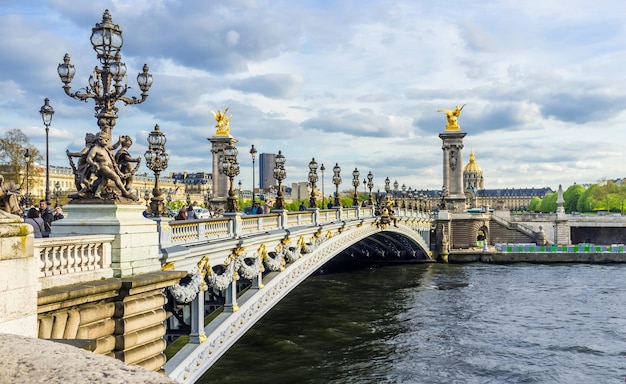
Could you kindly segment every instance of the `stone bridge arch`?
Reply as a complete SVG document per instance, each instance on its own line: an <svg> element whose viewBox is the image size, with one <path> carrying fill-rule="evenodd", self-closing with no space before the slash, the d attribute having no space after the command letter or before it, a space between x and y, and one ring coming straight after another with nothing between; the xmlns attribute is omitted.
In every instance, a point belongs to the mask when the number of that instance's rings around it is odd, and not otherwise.
<svg viewBox="0 0 626 384"><path fill-rule="evenodd" d="M394 255L379 255L381 260L385 257L392 256L389 261L396 261L400 258L422 262L434 261L429 252L428 240L421 236L429 233L430 223L413 221L399 222L397 226L381 226L373 219L350 224L343 223L278 233L269 233L265 236L242 239L222 261L210 256L212 266L221 265L220 270L251 280L251 287L238 296L236 279L232 279L225 288L226 276L206 276L210 284L219 284L226 292L225 310L204 328L203 316L193 315L193 311L204 314L199 294L192 302L192 320L197 323L192 325L190 342L165 364L164 368L169 377L180 382L195 382L248 330L266 313L299 284L329 261L338 256L347 257L363 257L363 249L377 252L387 247L395 251ZM195 268L197 274L201 268Z"/></svg>

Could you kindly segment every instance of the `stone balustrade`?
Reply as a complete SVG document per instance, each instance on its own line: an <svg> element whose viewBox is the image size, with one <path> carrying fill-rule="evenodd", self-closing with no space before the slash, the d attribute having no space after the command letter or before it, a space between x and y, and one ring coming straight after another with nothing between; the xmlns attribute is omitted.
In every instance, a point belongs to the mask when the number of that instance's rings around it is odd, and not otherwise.
<svg viewBox="0 0 626 384"><path fill-rule="evenodd" d="M111 268L111 245L114 239L114 235L102 235L86 236L77 236L57 237L38 239L34 240L34 255L38 255L39 265L39 272L38 277L42 289L46 289L64 285L97 280L113 277L113 272Z"/></svg>

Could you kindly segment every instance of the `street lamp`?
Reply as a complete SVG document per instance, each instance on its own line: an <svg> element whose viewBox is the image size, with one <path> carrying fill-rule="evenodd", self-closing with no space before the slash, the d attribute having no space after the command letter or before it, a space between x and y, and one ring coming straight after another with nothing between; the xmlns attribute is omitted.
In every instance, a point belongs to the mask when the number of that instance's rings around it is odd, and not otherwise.
<svg viewBox="0 0 626 384"><path fill-rule="evenodd" d="M385 187L384 187L386 194L386 200L389 201L390 186L390 181L389 177L386 177L385 182Z"/></svg>
<svg viewBox="0 0 626 384"><path fill-rule="evenodd" d="M340 176L340 173L341 169L338 165L338 163L336 163L336 164L333 168L333 183L336 187L334 203L334 206L339 208L341 205L339 197L339 185L341 184L342 180Z"/></svg>
<svg viewBox="0 0 626 384"><path fill-rule="evenodd" d="M398 186L399 188L399 184L397 180L395 180L393 185L394 187L393 191L394 199L394 206L397 207L398 207L397 198L399 193Z"/></svg>
<svg viewBox="0 0 626 384"><path fill-rule="evenodd" d="M369 196L368 203L369 205L373 205L372 195L373 181L373 175L371 171L370 170L367 176L367 186L369 190Z"/></svg>
<svg viewBox="0 0 626 384"><path fill-rule="evenodd" d="M225 147L222 164L222 173L229 178L229 191L227 201L227 207L226 212L232 213L240 211L234 188L234 177L238 175L240 170L240 167L237 161L237 156L238 152L232 141Z"/></svg>
<svg viewBox="0 0 626 384"><path fill-rule="evenodd" d="M59 64L57 70L62 82L65 93L72 98L82 101L94 99L97 123L101 131L99 135L110 142L112 137L111 130L116 124L118 108L116 104L119 100L127 105L143 103L147 98L149 90L152 84L152 75L148 73L149 68L145 63L141 72L137 76L137 82L141 91L141 98L124 96L130 87L125 83L126 75L126 65L121 60L121 50L123 43L122 31L118 25L112 23L110 12L106 9L102 17L102 21L93 27L90 40L102 67L96 66L89 78L88 85L82 91L71 92L71 83L75 73L74 65L70 63L70 58L68 54L64 54L63 63ZM117 186L117 190L136 201L138 198L131 195ZM108 181L103 174L95 183L105 183ZM116 159L111 159L113 166L117 167Z"/></svg>
<svg viewBox="0 0 626 384"><path fill-rule="evenodd" d="M53 108L49 104L49 99L45 97L44 101L44 105L41 107L40 112L45 128L46 138L45 137L46 145L46 180L45 199L48 204L49 202L50 195L49 174L49 139L48 141L49 134L49 128L54 112Z"/></svg>
<svg viewBox="0 0 626 384"><path fill-rule="evenodd" d="M60 184L60 182L56 180L54 190L53 192L55 197L55 208L58 207L58 200L62 192Z"/></svg>
<svg viewBox="0 0 626 384"><path fill-rule="evenodd" d="M402 208L406 208L406 190L407 188L405 184L403 184L401 188L402 192L401 191L402 201Z"/></svg>
<svg viewBox="0 0 626 384"><path fill-rule="evenodd" d="M275 156L275 160L274 177L278 182L278 188L274 209L279 210L284 210L284 199L282 189L282 182L286 177L286 172L284 166L286 159L280 150Z"/></svg>
<svg viewBox="0 0 626 384"><path fill-rule="evenodd" d="M24 157L26 165L26 187L25 204L27 208L30 208L30 203L29 182L29 171L30 163L32 159L32 155L27 147L25 154L24 152Z"/></svg>
<svg viewBox="0 0 626 384"><path fill-rule="evenodd" d="M241 197L242 193L242 182L240 179L238 183L239 189L239 194ZM253 185L254 187L254 183L253 181Z"/></svg>
<svg viewBox="0 0 626 384"><path fill-rule="evenodd" d="M164 198L159 183L159 177L161 172L167 168L169 156L165 150L165 144L167 140L165 136L160 129L159 125L157 124L149 135L147 139L149 147L144 156L146 159L146 166L155 173L155 184L152 193L153 196L150 203L147 213L154 217L163 217L168 216L169 212L165 207Z"/></svg>
<svg viewBox="0 0 626 384"><path fill-rule="evenodd" d="M252 193L252 204L254 204L255 200L255 159L257 152L253 144L250 150L250 152L252 159L253 182ZM240 186L240 195L241 193L241 184Z"/></svg>
<svg viewBox="0 0 626 384"><path fill-rule="evenodd" d="M322 193L321 197L322 197L321 209L324 209L324 202L325 198L324 191L324 172L326 168L325 167L323 163L322 162L320 169L321 173L322 187Z"/></svg>
<svg viewBox="0 0 626 384"><path fill-rule="evenodd" d="M359 180L360 173L356 167L355 170L352 172L353 178L354 193L353 200L353 206L358 206L358 200L357 189L360 183Z"/></svg>
<svg viewBox="0 0 626 384"><path fill-rule="evenodd" d="M314 158L311 159L313 160L309 163L309 167L310 171L308 175L308 179L311 185L311 192L309 204L309 208L315 208L317 207L316 202L316 198L315 193L316 183L318 180L317 171L317 167L318 165Z"/></svg>

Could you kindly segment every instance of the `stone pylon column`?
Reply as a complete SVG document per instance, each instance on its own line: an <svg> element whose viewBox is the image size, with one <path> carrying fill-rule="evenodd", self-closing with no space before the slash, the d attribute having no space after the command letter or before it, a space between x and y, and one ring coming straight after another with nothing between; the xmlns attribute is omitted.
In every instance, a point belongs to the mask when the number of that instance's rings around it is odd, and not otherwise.
<svg viewBox="0 0 626 384"><path fill-rule="evenodd" d="M225 203L228 196L229 184L229 180L227 176L221 173L221 165L223 158L225 148L230 144L234 145L238 141L229 134L227 135L216 135L208 139L212 144L211 152L212 156L212 179L213 196L210 202L223 202Z"/></svg>
<svg viewBox="0 0 626 384"><path fill-rule="evenodd" d="M443 191L445 194L446 209L458 212L466 209L466 199L463 188L463 172L462 159L463 139L466 135L466 132L456 131L448 131L438 134L443 142L442 146L443 154Z"/></svg>

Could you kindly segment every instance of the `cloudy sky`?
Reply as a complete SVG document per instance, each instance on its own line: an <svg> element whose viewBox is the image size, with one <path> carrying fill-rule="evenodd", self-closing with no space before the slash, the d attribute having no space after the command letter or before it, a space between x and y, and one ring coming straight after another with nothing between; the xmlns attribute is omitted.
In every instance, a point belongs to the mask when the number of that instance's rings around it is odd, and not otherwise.
<svg viewBox="0 0 626 384"><path fill-rule="evenodd" d="M336 0L108 0L93 2L65 0L2 0L0 7L0 136L12 128L20 128L41 151L45 151L45 133L38 110L48 96L55 111L50 132L50 164L68 166L65 150L82 150L85 132L97 132L92 101L82 103L65 95L56 68L68 52L76 69L72 92L85 87L92 69L99 63L88 39L106 8L123 31L122 60L128 65L129 96L140 95L135 76L146 62L155 80L145 104L126 106L119 102L119 118L112 135L128 134L135 139L130 154L143 155L147 148L146 137L156 123L167 136L166 148L170 156L169 171L210 171L210 137L216 132L212 111L230 107L232 136L237 137L243 186L252 185L252 161L248 151L253 143L260 153L285 153L288 183L306 180L310 158L324 164L326 191L331 189L332 168L336 162L342 167L343 189L348 189L355 166L364 175L372 171L376 188L383 188L385 176L417 189L440 189L442 184L441 133L445 126L445 115L436 111L466 104L458 122L465 133L464 166L472 149L484 174L486 188L552 187L624 177L626 101L626 2L619 0L544 0L540 1L482 0Z"/></svg>

